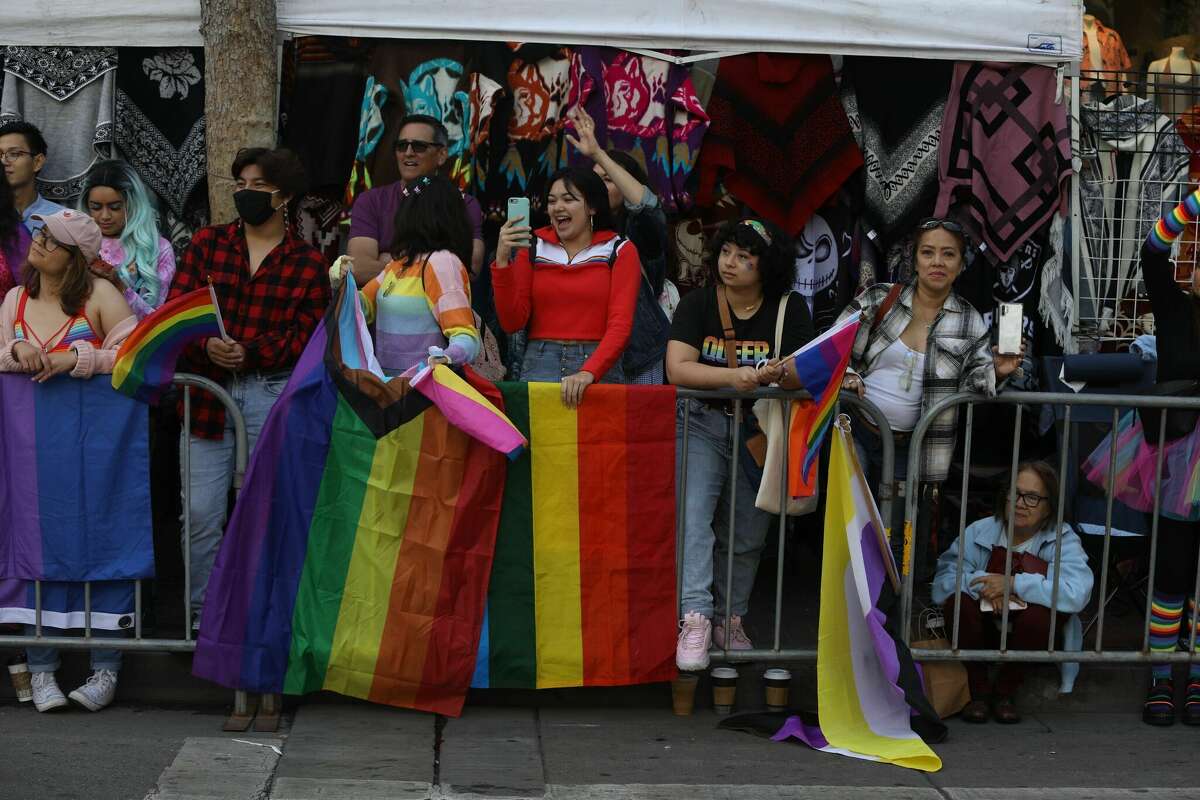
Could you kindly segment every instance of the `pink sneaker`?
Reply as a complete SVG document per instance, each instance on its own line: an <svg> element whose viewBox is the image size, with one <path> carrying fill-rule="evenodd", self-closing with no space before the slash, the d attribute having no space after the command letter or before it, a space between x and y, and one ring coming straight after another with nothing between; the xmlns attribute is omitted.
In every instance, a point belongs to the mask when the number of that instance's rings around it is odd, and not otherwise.
<svg viewBox="0 0 1200 800"><path fill-rule="evenodd" d="M730 618L728 629L728 646L726 642L727 627L722 624L716 625L713 632L713 640L718 649L727 649L733 651L753 649L753 645L747 636L742 625L742 617L734 615Z"/></svg>
<svg viewBox="0 0 1200 800"><path fill-rule="evenodd" d="M676 655L677 666L680 671L696 671L706 669L709 664L708 650L712 640L712 626L709 619L696 612L685 613L678 639Z"/></svg>

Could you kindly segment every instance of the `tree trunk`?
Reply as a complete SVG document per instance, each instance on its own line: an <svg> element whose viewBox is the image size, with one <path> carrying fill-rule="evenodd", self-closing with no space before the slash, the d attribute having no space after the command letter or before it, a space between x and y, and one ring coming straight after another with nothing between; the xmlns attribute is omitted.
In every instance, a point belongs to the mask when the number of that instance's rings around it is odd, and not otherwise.
<svg viewBox="0 0 1200 800"><path fill-rule="evenodd" d="M236 215L232 199L233 183L229 170L239 149L252 146L274 147L275 141L277 64L276 49L276 0L200 0L201 18L200 30L205 43L205 102L209 200L212 222L231 221Z"/></svg>

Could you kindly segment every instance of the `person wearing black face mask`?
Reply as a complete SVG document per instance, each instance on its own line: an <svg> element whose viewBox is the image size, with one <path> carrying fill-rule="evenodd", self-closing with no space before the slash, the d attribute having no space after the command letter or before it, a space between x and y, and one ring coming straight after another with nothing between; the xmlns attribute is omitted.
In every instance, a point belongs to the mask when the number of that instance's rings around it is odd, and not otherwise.
<svg viewBox="0 0 1200 800"><path fill-rule="evenodd" d="M202 374L223 385L238 405L245 421L249 447L253 448L262 425L331 299L325 260L315 248L295 235L290 226L291 204L304 191L304 172L298 158L289 151L250 148L240 151L231 170L236 183L234 199L240 220L199 230L181 260L169 298L206 286L211 278L226 326L226 338L212 337L185 350L177 369ZM234 456L233 432L219 401L201 390L191 404L190 537L191 606L194 620L202 603L207 582L224 527Z"/></svg>

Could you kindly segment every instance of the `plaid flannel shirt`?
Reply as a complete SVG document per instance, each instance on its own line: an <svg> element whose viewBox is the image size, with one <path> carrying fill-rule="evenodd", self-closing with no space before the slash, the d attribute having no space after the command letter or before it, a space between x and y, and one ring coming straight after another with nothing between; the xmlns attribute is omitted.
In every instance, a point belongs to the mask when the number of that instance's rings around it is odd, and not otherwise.
<svg viewBox="0 0 1200 800"><path fill-rule="evenodd" d="M211 276L228 336L242 345L246 352L244 372L267 374L289 371L296 363L326 309L331 296L325 260L315 248L290 233L268 254L252 278L249 273L248 252L240 221L198 230L182 257L168 299L205 286ZM208 392L198 391L192 404L191 434L203 438L222 439L225 427L225 409L218 400ZM203 375L223 385L231 373L210 363L202 342L187 346L180 361L180 369Z"/></svg>
<svg viewBox="0 0 1200 800"><path fill-rule="evenodd" d="M960 391L971 391L993 396L996 392L995 372L990 342L990 332L979 313L952 291L930 329L926 350L921 407L922 417L938 402ZM861 309L862 321L853 348L850 367L861 376L869 375L884 351L898 339L912 319L912 300L916 285L910 283L903 289L889 313L871 334L871 326L880 307L891 288L891 284L875 284L854 299L842 314L843 318ZM946 479L954 452L958 411L956 406L941 413L928 429L922 444L920 477L922 481L942 481Z"/></svg>

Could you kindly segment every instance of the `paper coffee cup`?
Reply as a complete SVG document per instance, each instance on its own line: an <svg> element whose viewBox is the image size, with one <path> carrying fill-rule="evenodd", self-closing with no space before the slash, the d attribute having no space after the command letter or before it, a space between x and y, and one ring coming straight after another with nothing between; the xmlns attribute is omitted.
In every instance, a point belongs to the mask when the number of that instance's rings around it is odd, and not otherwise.
<svg viewBox="0 0 1200 800"><path fill-rule="evenodd" d="M696 688L698 684L699 676L693 673L680 673L672 682L672 693L673 713L678 716L688 716L692 714L694 706Z"/></svg>
<svg viewBox="0 0 1200 800"><path fill-rule="evenodd" d="M713 686L713 697L714 711L721 716L731 713L736 693L736 684L738 676L737 669L730 667L717 667L712 670L710 674Z"/></svg>
<svg viewBox="0 0 1200 800"><path fill-rule="evenodd" d="M26 662L22 661L7 664L10 676L18 701L23 702L28 702L32 700L31 676Z"/></svg>
<svg viewBox="0 0 1200 800"><path fill-rule="evenodd" d="M784 711L788 706L788 701L791 677L791 673L787 669L774 668L766 670L764 674L764 680L766 692L766 703L768 711Z"/></svg>

